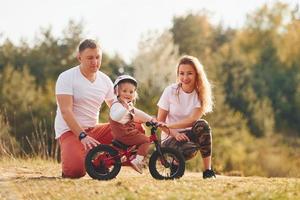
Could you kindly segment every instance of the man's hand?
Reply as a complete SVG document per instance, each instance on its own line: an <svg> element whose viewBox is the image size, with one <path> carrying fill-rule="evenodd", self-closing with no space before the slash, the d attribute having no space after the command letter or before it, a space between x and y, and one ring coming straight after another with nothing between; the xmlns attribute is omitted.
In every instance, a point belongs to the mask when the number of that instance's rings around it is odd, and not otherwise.
<svg viewBox="0 0 300 200"><path fill-rule="evenodd" d="M81 143L84 145L84 149L87 150L92 148L100 144L98 141L91 137L87 135L86 137L81 140Z"/></svg>

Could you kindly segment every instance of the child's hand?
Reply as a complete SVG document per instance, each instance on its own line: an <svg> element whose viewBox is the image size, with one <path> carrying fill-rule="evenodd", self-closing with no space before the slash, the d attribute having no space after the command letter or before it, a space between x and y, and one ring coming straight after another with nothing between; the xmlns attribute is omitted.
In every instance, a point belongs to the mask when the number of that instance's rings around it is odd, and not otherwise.
<svg viewBox="0 0 300 200"><path fill-rule="evenodd" d="M150 122L158 123L158 122L156 118L151 118Z"/></svg>
<svg viewBox="0 0 300 200"><path fill-rule="evenodd" d="M130 111L134 109L133 103L131 102L127 102L128 110L130 110Z"/></svg>

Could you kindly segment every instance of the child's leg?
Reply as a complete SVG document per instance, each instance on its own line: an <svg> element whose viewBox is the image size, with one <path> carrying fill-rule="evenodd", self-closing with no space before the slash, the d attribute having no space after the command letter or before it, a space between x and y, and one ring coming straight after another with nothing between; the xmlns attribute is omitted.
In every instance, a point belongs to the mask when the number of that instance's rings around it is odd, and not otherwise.
<svg viewBox="0 0 300 200"><path fill-rule="evenodd" d="M138 149L136 157L131 162L132 166L137 172L142 173L143 164L142 160L143 162L144 157L148 154L150 143L150 139L146 136L143 134L138 134L133 138L133 142L137 145L138 145Z"/></svg>
<svg viewBox="0 0 300 200"><path fill-rule="evenodd" d="M130 145L136 145L138 146L138 150L137 154L142 156L146 156L148 153L149 147L151 143L150 142L150 138L145 135L141 133L134 135L125 136L119 139L117 140L119 140L125 144Z"/></svg>
<svg viewBox="0 0 300 200"><path fill-rule="evenodd" d="M92 137L94 138L102 144L110 144L112 142L113 138L111 128L109 123L102 123L104 124L99 124L94 127L88 134Z"/></svg>

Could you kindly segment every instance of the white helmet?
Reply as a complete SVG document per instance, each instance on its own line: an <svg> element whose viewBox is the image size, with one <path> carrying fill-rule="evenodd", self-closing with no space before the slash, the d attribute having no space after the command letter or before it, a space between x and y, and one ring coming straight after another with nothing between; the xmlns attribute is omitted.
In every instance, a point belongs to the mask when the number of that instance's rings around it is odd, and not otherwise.
<svg viewBox="0 0 300 200"><path fill-rule="evenodd" d="M122 75L118 77L117 77L114 83L114 87L115 89L117 85L118 87L118 84L126 80L131 82L132 83L137 87L137 83L136 79L129 75Z"/></svg>

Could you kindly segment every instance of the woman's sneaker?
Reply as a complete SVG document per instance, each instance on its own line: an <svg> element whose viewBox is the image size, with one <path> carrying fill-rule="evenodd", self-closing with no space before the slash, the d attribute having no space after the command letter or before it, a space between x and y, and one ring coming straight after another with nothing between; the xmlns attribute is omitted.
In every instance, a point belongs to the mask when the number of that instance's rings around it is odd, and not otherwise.
<svg viewBox="0 0 300 200"><path fill-rule="evenodd" d="M207 179L211 178L215 179L216 177L215 172L212 170L207 169L207 171L206 169L203 173L203 179Z"/></svg>

